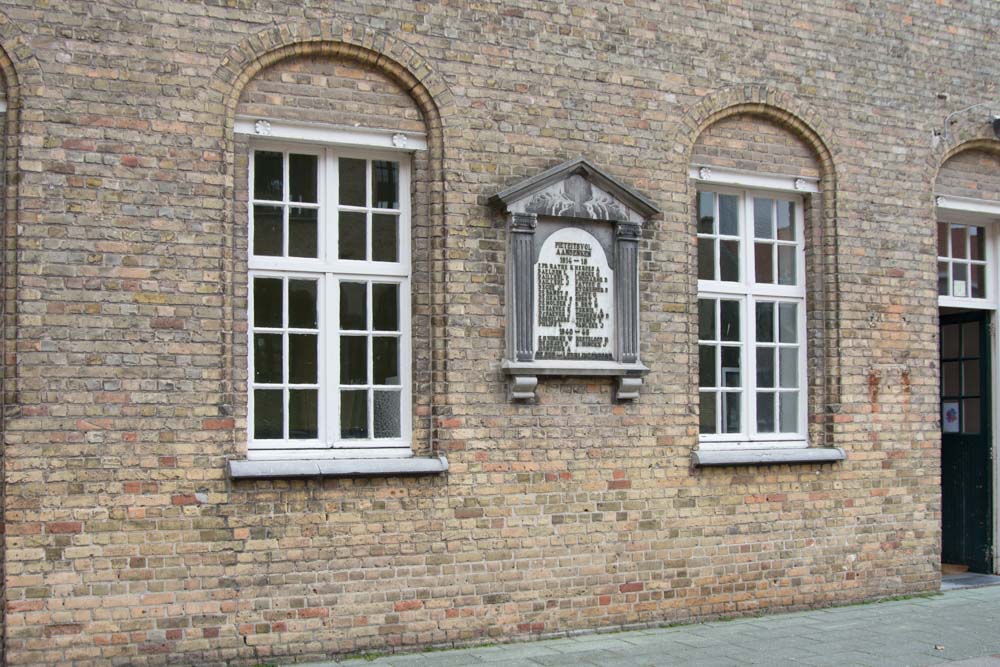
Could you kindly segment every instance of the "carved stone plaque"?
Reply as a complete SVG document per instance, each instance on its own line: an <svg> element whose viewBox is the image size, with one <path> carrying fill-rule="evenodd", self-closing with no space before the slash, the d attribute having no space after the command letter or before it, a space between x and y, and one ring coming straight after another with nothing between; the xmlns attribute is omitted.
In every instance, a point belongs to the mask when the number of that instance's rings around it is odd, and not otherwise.
<svg viewBox="0 0 1000 667"><path fill-rule="evenodd" d="M610 361L614 360L614 308L613 273L600 243L587 231L576 228L563 228L549 236L540 249L535 269L535 297L534 330L536 335L535 358L541 360L577 360Z"/></svg>

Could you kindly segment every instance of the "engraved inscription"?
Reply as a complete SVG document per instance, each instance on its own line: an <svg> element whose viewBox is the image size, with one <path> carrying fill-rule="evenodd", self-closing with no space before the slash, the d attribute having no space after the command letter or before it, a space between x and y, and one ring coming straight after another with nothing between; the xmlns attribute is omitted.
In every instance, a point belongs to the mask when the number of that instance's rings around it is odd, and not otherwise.
<svg viewBox="0 0 1000 667"><path fill-rule="evenodd" d="M535 358L553 360L612 360L613 322L612 272L609 267L603 249L594 237L587 232L576 228L565 228L550 236L541 249L536 267L536 315L535 319L537 342Z"/></svg>

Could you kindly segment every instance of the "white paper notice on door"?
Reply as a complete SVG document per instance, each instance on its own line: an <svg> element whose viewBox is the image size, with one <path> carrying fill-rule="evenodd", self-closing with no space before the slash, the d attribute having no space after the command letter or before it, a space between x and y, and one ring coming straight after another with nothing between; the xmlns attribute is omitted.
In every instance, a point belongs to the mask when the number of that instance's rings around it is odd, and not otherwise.
<svg viewBox="0 0 1000 667"><path fill-rule="evenodd" d="M959 401L944 401L942 404L942 433L960 433L960 422Z"/></svg>

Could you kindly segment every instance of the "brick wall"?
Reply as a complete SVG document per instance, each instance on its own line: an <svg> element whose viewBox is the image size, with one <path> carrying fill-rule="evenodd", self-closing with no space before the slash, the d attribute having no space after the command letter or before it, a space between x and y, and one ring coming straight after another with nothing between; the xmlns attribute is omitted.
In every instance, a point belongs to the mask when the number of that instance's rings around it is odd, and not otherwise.
<svg viewBox="0 0 1000 667"><path fill-rule="evenodd" d="M1000 199L1000 155L977 149L959 153L945 162L938 173L934 189L936 194L996 200Z"/></svg>
<svg viewBox="0 0 1000 667"><path fill-rule="evenodd" d="M932 183L939 153L931 138L949 112L990 98L997 60L982 45L996 22L990 2L892 7L867 15L827 3L555 6L541 2L405 5L312 2L214 6L169 0L126 6L69 0L56 6L12 0L2 8L0 44L23 79L16 267L16 331L17 415L5 423L5 534L6 660L11 664L254 664L365 651L502 640L568 631L816 606L937 589L939 544L936 304ZM239 96L248 113L298 109L313 119L390 117L412 130L422 124L437 140L415 194L415 275L426 276L427 289L413 292L427 314L427 378L415 378L416 425L433 410L436 444L453 466L444 478L228 482L223 466L245 446L240 363L243 335L246 144L227 132ZM849 451L841 465L691 469L690 454L697 442L692 192L687 167L711 151L742 166L769 165L824 172L818 242L825 275L814 322L824 331L824 442ZM640 270L643 361L652 368L638 403L615 406L608 381L544 380L537 405L511 404L502 375L506 231L485 200L506 185L582 153L652 198L665 212L644 230ZM294 57L243 81L276 50ZM818 167L809 157L817 137L829 151ZM292 44L327 43L326 57Z"/></svg>

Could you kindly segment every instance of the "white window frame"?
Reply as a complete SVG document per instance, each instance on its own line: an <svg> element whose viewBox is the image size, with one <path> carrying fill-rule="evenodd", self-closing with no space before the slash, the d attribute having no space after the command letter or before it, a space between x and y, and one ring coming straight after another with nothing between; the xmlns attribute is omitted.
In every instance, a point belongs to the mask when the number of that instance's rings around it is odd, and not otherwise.
<svg viewBox="0 0 1000 667"><path fill-rule="evenodd" d="M802 197L785 191L739 188L708 182L697 183L696 191L738 196L740 254L739 259L739 282L698 279L698 298L737 300L740 304L740 343L743 378L741 385L741 431L737 433L699 434L699 448L705 450L801 448L808 447L808 401L807 334L804 202ZM794 433L756 433L756 367L755 306L757 300L795 302L800 305L797 309L799 350L798 359L798 431ZM754 274L754 236L751 224L753 200L757 196L795 203L796 273L796 286L756 282ZM703 392L696 386L699 396Z"/></svg>
<svg viewBox="0 0 1000 667"><path fill-rule="evenodd" d="M1000 279L997 259L1000 255L1000 234L997 229L1000 225L1000 203L970 198L947 196L937 196L935 200L936 208L936 222L951 225L976 226L984 228L986 236L985 240L986 294L985 298L960 297L938 295L938 303L940 307L987 309L996 309L1000 304ZM935 224L935 255L937 262L943 259L937 255L937 224ZM969 263L969 259L959 260Z"/></svg>
<svg viewBox="0 0 1000 667"><path fill-rule="evenodd" d="M251 139L248 176L248 220L247 397L248 459L318 459L395 458L412 456L411 230L411 203L410 198L411 156L404 150L362 149L330 143L264 140ZM318 368L319 392L318 437L314 440L284 439L254 440L254 361L252 336L254 331L254 277L318 278L317 313L319 331ZM340 373L339 284L343 281L394 283L399 285L399 316L400 438L375 439L373 432L373 391L368 391L369 439L344 439L340 437ZM275 151L318 155L318 259L253 256L254 226L253 221L254 151ZM399 164L399 209L383 211L398 215L397 235L398 251L397 262L376 262L368 260L344 260L337 258L338 236L337 211L341 209L339 205L337 158L367 159L370 173L372 160L389 160ZM366 289L368 304L368 378L372 371L372 329L371 286ZM371 216L368 216L367 247L371 249ZM369 173L367 201L371 202L372 179ZM284 184L286 200L289 183L286 165ZM348 207L344 210L367 211L373 207Z"/></svg>

